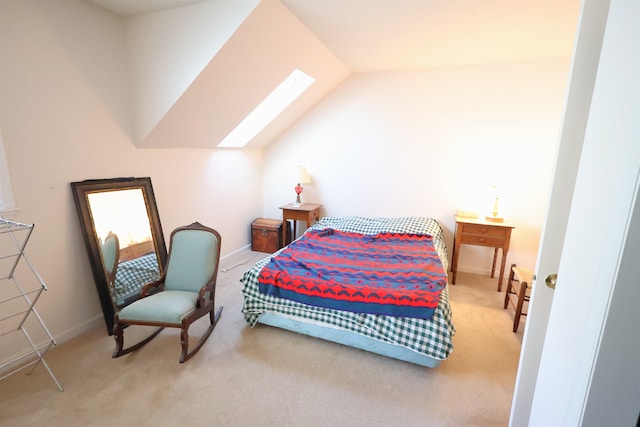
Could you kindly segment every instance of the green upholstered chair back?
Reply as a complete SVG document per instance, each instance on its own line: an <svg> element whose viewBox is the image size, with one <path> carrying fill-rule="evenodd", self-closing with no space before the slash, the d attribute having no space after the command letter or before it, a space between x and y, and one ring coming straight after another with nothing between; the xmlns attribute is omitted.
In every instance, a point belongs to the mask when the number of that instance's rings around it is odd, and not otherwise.
<svg viewBox="0 0 640 427"><path fill-rule="evenodd" d="M116 268L118 264L119 258L119 243L117 235L111 232L110 231L104 241L102 248L102 254L108 281L109 280L115 280L115 274Z"/></svg>
<svg viewBox="0 0 640 427"><path fill-rule="evenodd" d="M171 236L169 255L164 285L165 290L173 290L197 292L213 278L218 268L220 245L220 236L206 229L178 229Z"/></svg>

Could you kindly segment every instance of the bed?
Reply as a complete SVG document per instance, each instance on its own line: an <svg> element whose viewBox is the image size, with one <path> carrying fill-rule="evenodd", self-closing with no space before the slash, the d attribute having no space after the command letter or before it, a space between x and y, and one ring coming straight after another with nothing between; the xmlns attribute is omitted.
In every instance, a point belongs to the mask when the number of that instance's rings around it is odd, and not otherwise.
<svg viewBox="0 0 640 427"><path fill-rule="evenodd" d="M252 327L260 323L339 343L408 362L434 368L449 356L453 349L452 337L455 333L448 297L448 286L446 276L448 269L447 252L441 227L435 219L418 217L396 218L325 217L311 227L299 238L286 247L260 261L245 273L241 279L244 302L242 312L247 323ZM428 238L440 266L440 286L437 301L432 301L429 315L420 316L421 310L408 311L416 315L411 317L401 313L378 314L347 309L349 302L331 303L329 307L317 306L317 299L308 299L311 292L301 297L294 297L281 290L269 288L270 273L285 257L296 258L306 240L329 234L335 234L341 237L358 239L381 235L386 233L399 234L418 239ZM309 280L319 280L314 276ZM387 310L383 307L374 310ZM309 249L310 256L315 255Z"/></svg>

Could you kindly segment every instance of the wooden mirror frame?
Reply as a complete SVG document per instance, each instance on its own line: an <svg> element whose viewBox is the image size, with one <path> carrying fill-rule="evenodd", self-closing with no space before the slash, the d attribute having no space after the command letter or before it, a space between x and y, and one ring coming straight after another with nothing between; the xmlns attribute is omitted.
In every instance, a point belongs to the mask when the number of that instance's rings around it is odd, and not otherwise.
<svg viewBox="0 0 640 427"><path fill-rule="evenodd" d="M110 336L112 333L115 312L117 308L108 286L106 273L103 264L99 239L96 232L88 198L90 194L123 190L140 189L144 197L152 238L160 272L164 270L166 264L167 252L150 177L136 178L125 178L99 179L72 182L71 186L87 252L91 266L107 329ZM135 301L136 297L124 301L123 306Z"/></svg>

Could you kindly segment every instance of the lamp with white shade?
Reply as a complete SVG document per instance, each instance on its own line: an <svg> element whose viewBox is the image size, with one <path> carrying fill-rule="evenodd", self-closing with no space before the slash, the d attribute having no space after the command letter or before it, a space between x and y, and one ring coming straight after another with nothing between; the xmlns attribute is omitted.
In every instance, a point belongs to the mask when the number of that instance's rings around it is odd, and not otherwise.
<svg viewBox="0 0 640 427"><path fill-rule="evenodd" d="M296 201L293 204L294 207L298 207L302 204L301 199L301 194L303 190L302 184L310 183L310 178L307 170L304 165L297 165L297 184L294 188L297 195Z"/></svg>

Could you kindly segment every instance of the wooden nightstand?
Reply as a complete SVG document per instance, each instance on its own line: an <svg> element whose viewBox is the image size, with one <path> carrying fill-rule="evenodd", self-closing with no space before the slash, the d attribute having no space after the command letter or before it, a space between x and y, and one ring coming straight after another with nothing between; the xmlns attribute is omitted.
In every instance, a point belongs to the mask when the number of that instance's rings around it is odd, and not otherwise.
<svg viewBox="0 0 640 427"><path fill-rule="evenodd" d="M451 270L452 272L452 279L451 283L455 285L460 245L465 244L492 247L494 248L493 262L491 272L491 278L494 278L498 249L502 249L502 255L498 285L498 291L501 291L504 274L505 264L510 242L511 232L514 226L506 222L493 222L477 218L468 218L456 216L456 229L454 237L454 245Z"/></svg>
<svg viewBox="0 0 640 427"><path fill-rule="evenodd" d="M285 225L288 220L292 220L293 224L293 229L292 240L297 239L297 221L305 221L307 229L313 222L318 220L320 216L319 211L323 204L304 203L297 207L290 203L280 207L283 213L283 222ZM284 247L284 240L283 245Z"/></svg>

